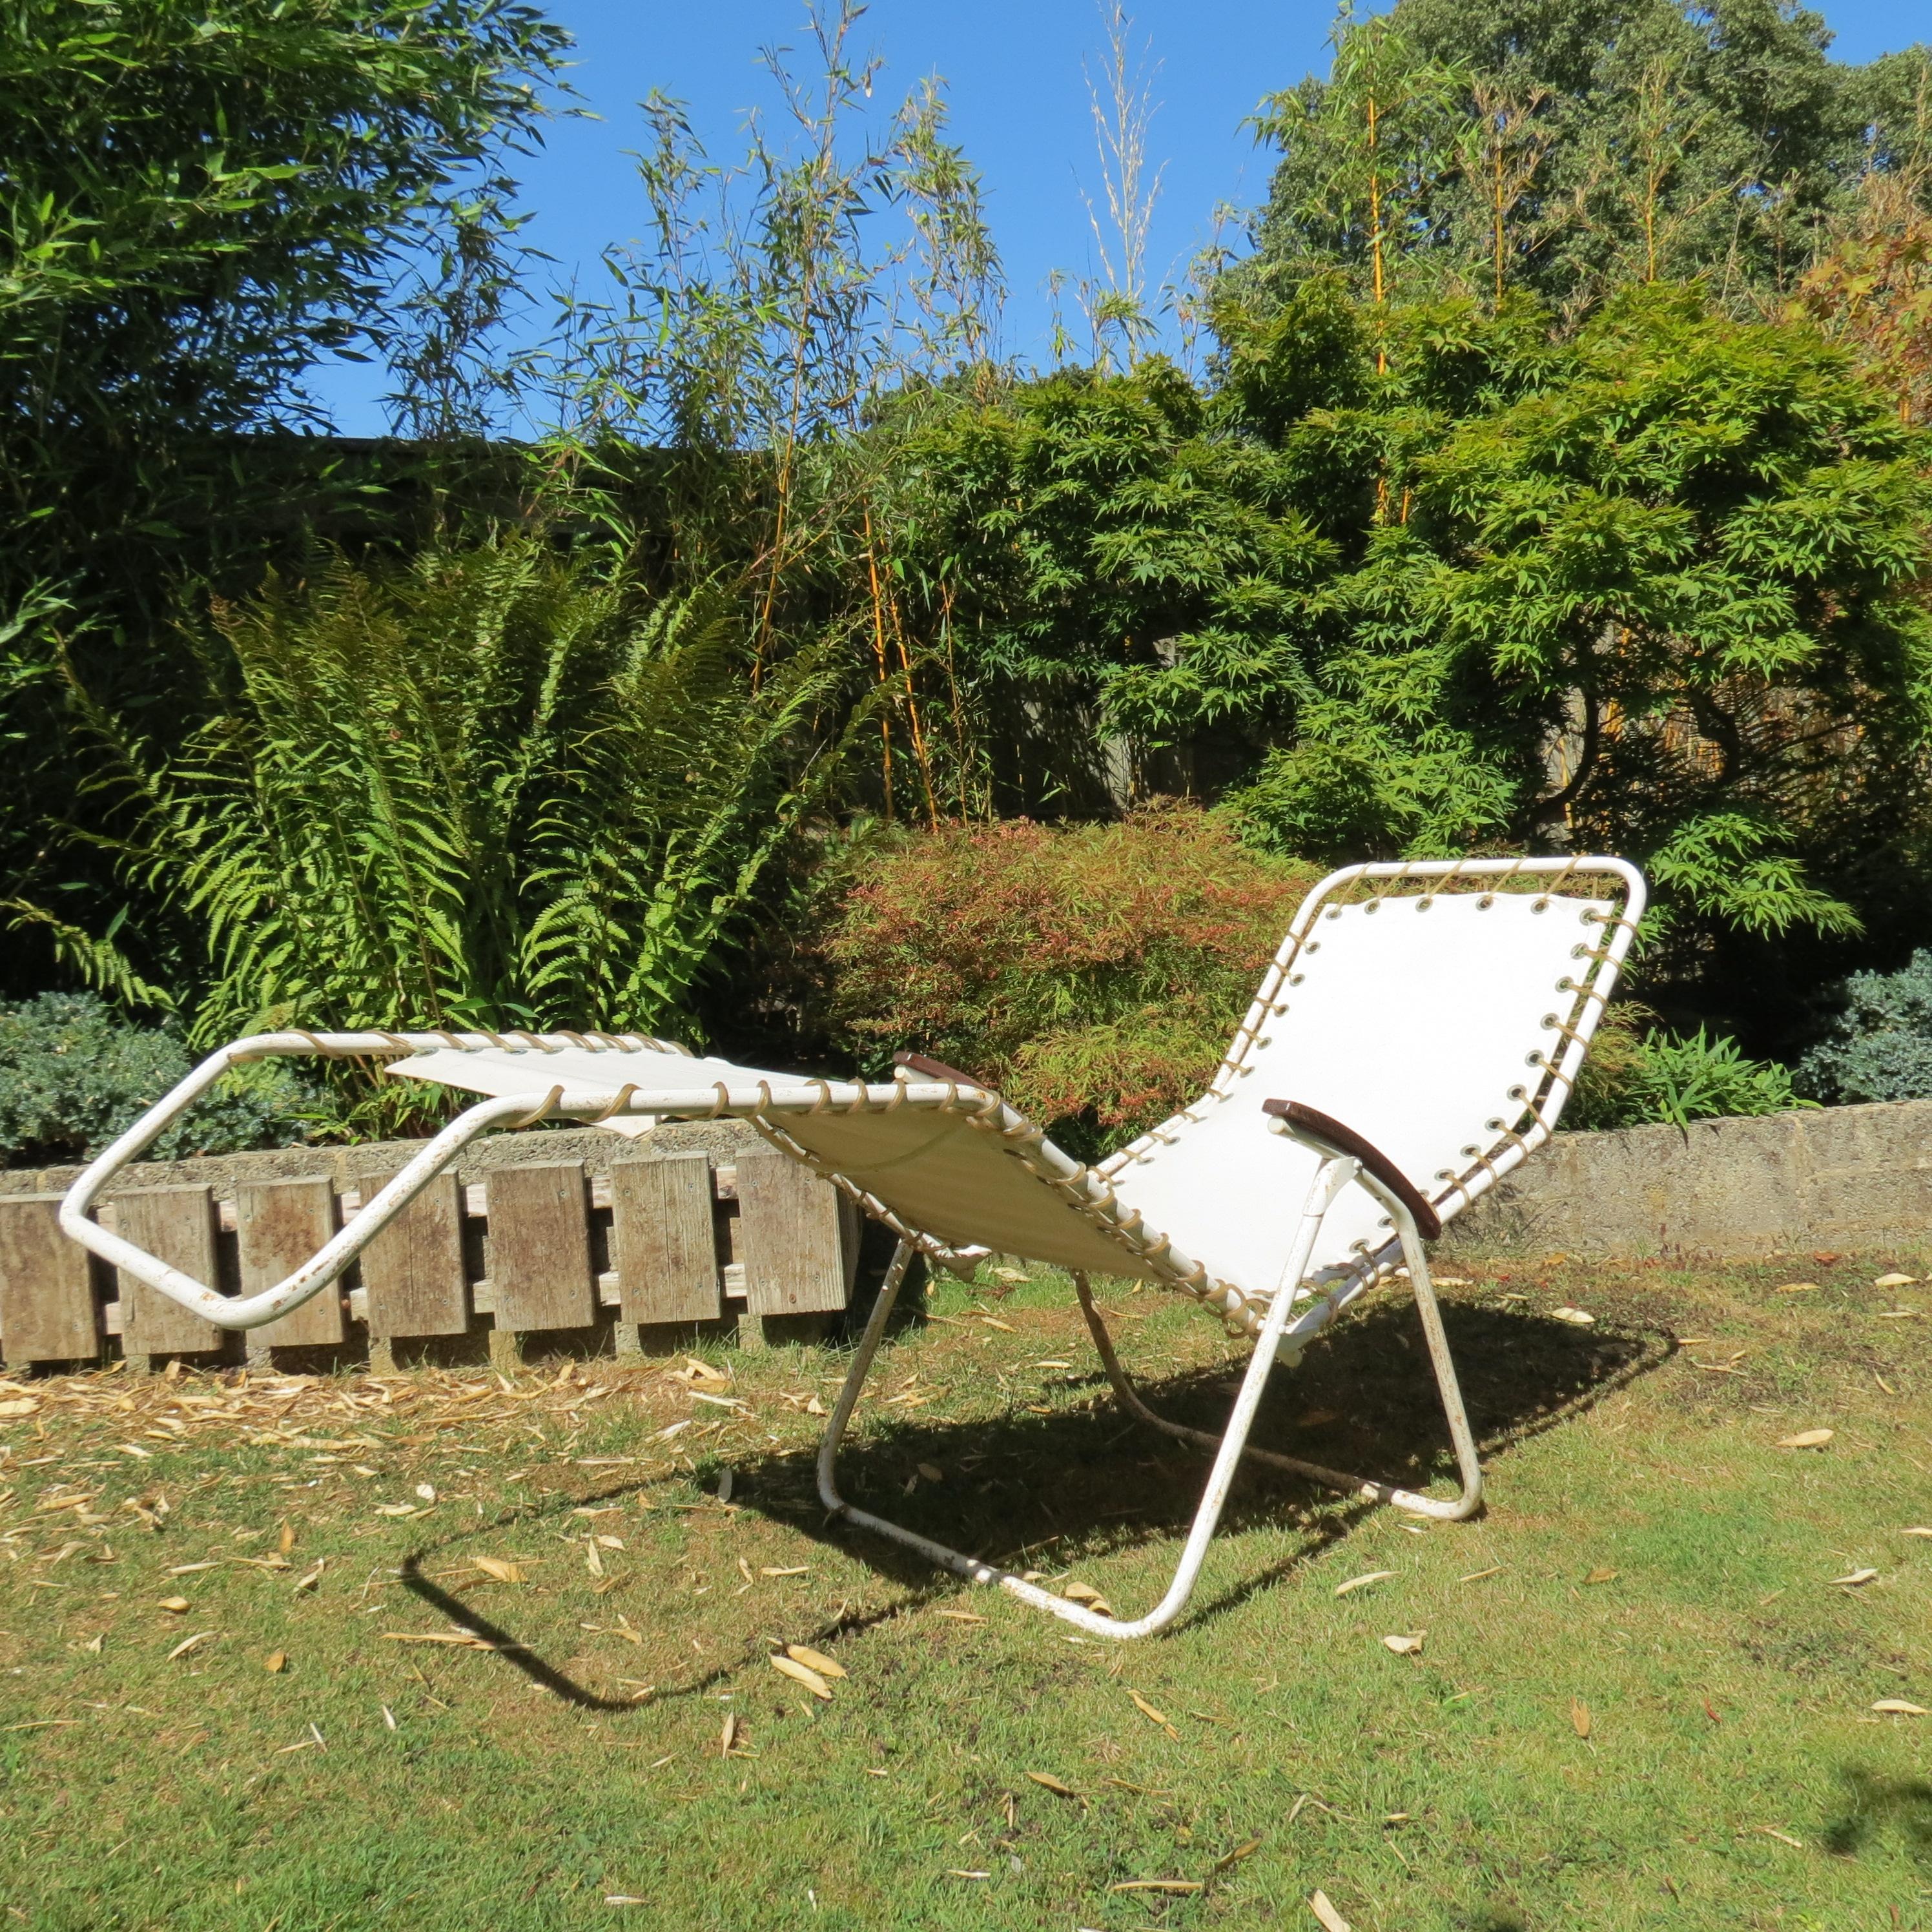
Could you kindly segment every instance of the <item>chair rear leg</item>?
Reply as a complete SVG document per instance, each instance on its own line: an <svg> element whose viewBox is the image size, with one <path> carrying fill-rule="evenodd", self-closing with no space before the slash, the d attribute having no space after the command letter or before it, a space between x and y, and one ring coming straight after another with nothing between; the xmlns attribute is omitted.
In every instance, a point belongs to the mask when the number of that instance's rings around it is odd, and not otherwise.
<svg viewBox="0 0 1932 1932"><path fill-rule="evenodd" d="M1243 1453L1259 1463L1312 1479L1359 1499L1391 1504L1406 1511L1442 1520L1461 1520L1474 1514L1480 1503L1481 1474L1419 1236L1412 1223L1401 1232L1404 1249L1462 1480L1462 1492L1454 1501L1446 1501L1249 1444ZM1076 1294L1106 1372L1124 1408L1136 1419L1178 1440L1216 1451L1224 1438L1219 1435L1172 1420L1148 1408L1124 1370L1084 1274L1074 1275Z"/></svg>

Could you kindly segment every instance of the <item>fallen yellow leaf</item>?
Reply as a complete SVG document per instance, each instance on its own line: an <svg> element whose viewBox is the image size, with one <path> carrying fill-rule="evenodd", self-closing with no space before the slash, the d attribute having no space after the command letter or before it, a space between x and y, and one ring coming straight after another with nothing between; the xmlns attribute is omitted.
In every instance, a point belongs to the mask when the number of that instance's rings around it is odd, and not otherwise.
<svg viewBox="0 0 1932 1932"><path fill-rule="evenodd" d="M1335 1907L1323 1891L1318 1889L1312 1894L1309 1902L1310 1910L1324 1932L1353 1932L1351 1924Z"/></svg>
<svg viewBox="0 0 1932 1932"><path fill-rule="evenodd" d="M1028 1780L1057 1795L1070 1798L1078 1798L1079 1794L1055 1775L1043 1772L1030 1771L1024 1774Z"/></svg>
<svg viewBox="0 0 1932 1932"><path fill-rule="evenodd" d="M796 1644L787 1644L784 1653L795 1661L818 1673L822 1677L827 1679L845 1678L848 1674L844 1667L830 1656L810 1647Z"/></svg>
<svg viewBox="0 0 1932 1932"><path fill-rule="evenodd" d="M1570 1709L1570 1715L1573 1727L1580 1738L1588 1739L1592 1734L1592 1720L1589 1707L1580 1698L1573 1697Z"/></svg>
<svg viewBox="0 0 1932 1932"><path fill-rule="evenodd" d="M285 1653L278 1650L268 1654L263 1660L263 1669L271 1674L279 1673L285 1670L287 1660Z"/></svg>
<svg viewBox="0 0 1932 1932"><path fill-rule="evenodd" d="M1823 1447L1834 1439L1835 1431L1828 1426L1804 1430L1778 1441L1776 1446L1783 1448L1804 1449Z"/></svg>
<svg viewBox="0 0 1932 1932"><path fill-rule="evenodd" d="M489 1556L479 1556L472 1559L476 1568L494 1580L507 1584L519 1584L526 1581L526 1574L519 1564L508 1560Z"/></svg>
<svg viewBox="0 0 1932 1932"><path fill-rule="evenodd" d="M166 1660L173 1660L188 1654L217 1634L215 1631L208 1630L194 1634L178 1644L168 1653Z"/></svg>
<svg viewBox="0 0 1932 1932"><path fill-rule="evenodd" d="M818 1672L781 1652L772 1654L768 1660L773 1668L802 1684L816 1697L829 1701L832 1694L825 1678Z"/></svg>
<svg viewBox="0 0 1932 1932"><path fill-rule="evenodd" d="M1385 1570L1364 1574L1347 1580L1336 1588L1334 1594L1337 1598L1394 1577L1396 1573Z"/></svg>
<svg viewBox="0 0 1932 1932"><path fill-rule="evenodd" d="M1876 1279L1873 1285L1878 1288L1889 1289L1916 1285L1917 1279L1905 1274L1894 1272L1883 1275Z"/></svg>
<svg viewBox="0 0 1932 1932"><path fill-rule="evenodd" d="M183 1614L190 1608L189 1600L184 1597L173 1596L158 1600L158 1607L172 1614Z"/></svg>
<svg viewBox="0 0 1932 1932"><path fill-rule="evenodd" d="M1418 1635L1393 1634L1384 1636L1381 1640L1384 1646L1398 1655L1414 1655L1420 1653L1424 1647L1424 1638Z"/></svg>
<svg viewBox="0 0 1932 1932"><path fill-rule="evenodd" d="M1198 1894L1205 1888L1202 1882L1172 1878L1124 1882L1110 1886L1109 1892L1115 1894L1148 1892L1181 1895ZM1348 1932L1346 1925L1342 1932Z"/></svg>
<svg viewBox="0 0 1932 1932"><path fill-rule="evenodd" d="M1598 1568L1590 1571L1582 1581L1586 1586L1598 1586L1616 1580L1619 1573L1613 1568Z"/></svg>
<svg viewBox="0 0 1932 1932"><path fill-rule="evenodd" d="M1870 1707L1872 1711L1880 1714L1919 1717L1931 1714L1925 1708L1900 1699L1884 1699L1874 1702Z"/></svg>
<svg viewBox="0 0 1932 1932"><path fill-rule="evenodd" d="M1136 1708L1150 1720L1172 1732L1173 1727L1169 1719L1146 1700L1136 1690L1129 1688L1128 1694Z"/></svg>

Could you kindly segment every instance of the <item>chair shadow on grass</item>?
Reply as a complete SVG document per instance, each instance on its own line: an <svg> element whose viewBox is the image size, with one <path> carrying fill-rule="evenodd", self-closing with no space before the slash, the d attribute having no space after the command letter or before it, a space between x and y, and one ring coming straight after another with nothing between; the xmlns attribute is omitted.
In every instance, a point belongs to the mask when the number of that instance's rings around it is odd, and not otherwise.
<svg viewBox="0 0 1932 1932"><path fill-rule="evenodd" d="M1844 1766L1841 1774L1847 1793L1846 1809L1825 1828L1822 1838L1828 1851L1839 1856L1853 1856L1863 1850L1876 1833L1892 1827L1903 1832L1916 1857L1932 1859L1932 1782L1923 1778L1882 1777L1861 1766Z"/></svg>
<svg viewBox="0 0 1932 1932"><path fill-rule="evenodd" d="M839 1461L842 1492L855 1503L1005 1568L1051 1573L1184 1534L1199 1498L1207 1456L1128 1420L1096 1366L1064 1372L1042 1392L1053 1400L1029 1406L1017 1389L1010 1410L967 1420L866 1406ZM1273 1376L1253 1433L1256 1444L1416 1490L1454 1474L1441 1402L1412 1306L1392 1296L1376 1298L1316 1342L1299 1367ZM1610 1323L1583 1330L1546 1317L1450 1301L1442 1315L1485 1468L1506 1482L1508 1450L1590 1407L1662 1364L1676 1346L1664 1328ZM816 1497L812 1456L795 1450L733 1461L734 1502L807 1537L851 1552L906 1592L892 1605L865 1615L846 1612L814 1634L821 1643L957 1592L958 1580L883 1539L826 1520ZM1250 1462L1236 1483L1221 1522L1223 1531L1291 1525L1301 1532L1294 1551L1189 1609L1180 1628L1221 1617L1342 1540L1376 1504ZM610 1713L640 1706L592 1691L424 1574L440 1544L405 1560L404 1586L566 1702ZM1243 1364L1234 1361L1138 1382L1150 1407L1172 1419L1210 1430L1222 1426ZM465 1531L462 1540L656 1486L622 1483L590 1495L559 1494ZM666 1688L655 1700L702 1694L751 1660L748 1654ZM918 1477L922 1463L942 1472L937 1484Z"/></svg>

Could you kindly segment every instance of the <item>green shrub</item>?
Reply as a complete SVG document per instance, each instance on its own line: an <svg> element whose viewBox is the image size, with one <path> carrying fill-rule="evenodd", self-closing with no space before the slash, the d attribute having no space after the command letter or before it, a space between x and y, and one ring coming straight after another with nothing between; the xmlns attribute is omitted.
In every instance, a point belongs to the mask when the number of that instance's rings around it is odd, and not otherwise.
<svg viewBox="0 0 1932 1932"><path fill-rule="evenodd" d="M1693 1035L1674 1037L1655 1028L1654 1016L1632 1002L1613 1007L1597 1031L1575 1095L1562 1120L1564 1128L1601 1130L1653 1123L1684 1126L1697 1119L1762 1115L1816 1105L1795 1090L1791 1070L1778 1064L1750 1060L1730 1036L1710 1035L1702 1026Z"/></svg>
<svg viewBox="0 0 1932 1932"><path fill-rule="evenodd" d="M1026 820L952 827L871 842L835 870L821 950L828 963L834 1018L847 1044L876 1072L902 1047L932 1054L997 1086L1070 1148L1089 1156L1124 1143L1197 1094L1211 1076L1314 874L1310 868L1256 856L1223 816L1171 803L1141 810L1120 823L1054 829Z"/></svg>
<svg viewBox="0 0 1932 1932"><path fill-rule="evenodd" d="M48 993L0 1010L0 1161L13 1166L91 1159L184 1076L194 1064L182 1041L168 1032L129 1024L94 996ZM298 1144L316 1136L323 1120L319 1094L285 1063L264 1061L236 1070L150 1149L150 1157L163 1159Z"/></svg>
<svg viewBox="0 0 1932 1932"><path fill-rule="evenodd" d="M1932 1097L1932 952L1918 950L1904 968L1890 974L1869 972L1852 974L1835 990L1844 1006L1824 1040L1801 1059L1796 1072L1800 1088L1820 1100L1845 1104Z"/></svg>

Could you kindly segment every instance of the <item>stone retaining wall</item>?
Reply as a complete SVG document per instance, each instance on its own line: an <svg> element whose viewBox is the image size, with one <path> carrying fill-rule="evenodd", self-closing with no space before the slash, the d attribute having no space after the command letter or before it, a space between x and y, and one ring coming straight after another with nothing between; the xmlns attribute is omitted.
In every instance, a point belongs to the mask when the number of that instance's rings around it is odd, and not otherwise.
<svg viewBox="0 0 1932 1932"><path fill-rule="evenodd" d="M1450 1228L1449 1244L1464 1252L1563 1252L1609 1258L1744 1258L1814 1250L1915 1252L1932 1247L1932 1100L1790 1112L1765 1118L1700 1121L1684 1130L1658 1125L1610 1132L1562 1134Z"/></svg>

